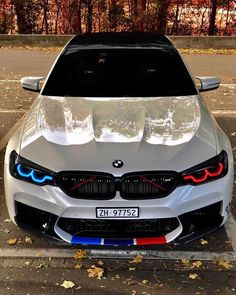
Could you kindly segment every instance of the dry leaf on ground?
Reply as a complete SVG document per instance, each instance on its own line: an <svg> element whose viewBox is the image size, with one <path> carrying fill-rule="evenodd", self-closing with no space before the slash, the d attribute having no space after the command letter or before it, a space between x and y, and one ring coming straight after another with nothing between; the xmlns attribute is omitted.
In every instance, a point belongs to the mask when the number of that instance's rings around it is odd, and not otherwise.
<svg viewBox="0 0 236 295"><path fill-rule="evenodd" d="M205 245L208 244L208 241L203 239L200 239L200 241L201 245Z"/></svg>
<svg viewBox="0 0 236 295"><path fill-rule="evenodd" d="M223 259L219 259L218 261L218 265L224 267L226 269L234 268L233 267L233 265L229 263L231 262Z"/></svg>
<svg viewBox="0 0 236 295"><path fill-rule="evenodd" d="M83 266L83 264L76 264L75 267L75 269L81 269Z"/></svg>
<svg viewBox="0 0 236 295"><path fill-rule="evenodd" d="M6 228L3 232L7 234L11 232L11 230L7 229Z"/></svg>
<svg viewBox="0 0 236 295"><path fill-rule="evenodd" d="M194 268L198 268L202 266L202 262L200 261L196 261L192 263L192 267Z"/></svg>
<svg viewBox="0 0 236 295"><path fill-rule="evenodd" d="M191 274L189 274L189 278L194 280L195 279L199 276L195 273Z"/></svg>
<svg viewBox="0 0 236 295"><path fill-rule="evenodd" d="M87 268L88 275L89 277L94 278L100 279L102 278L104 273L104 269L100 267L95 267L97 266L93 265L88 269Z"/></svg>
<svg viewBox="0 0 236 295"><path fill-rule="evenodd" d="M31 238L29 237L25 237L25 243L32 244L33 242Z"/></svg>
<svg viewBox="0 0 236 295"><path fill-rule="evenodd" d="M133 263L142 263L143 260L143 256L140 254L138 254L135 258L134 257L132 261L130 261L128 262L132 264Z"/></svg>
<svg viewBox="0 0 236 295"><path fill-rule="evenodd" d="M87 255L87 254L86 250L80 250L82 249L78 250L74 255L74 258L77 259L82 259L86 257Z"/></svg>
<svg viewBox="0 0 236 295"><path fill-rule="evenodd" d="M133 279L135 278L131 277L129 278L124 280L123 283L127 285L133 285L138 283Z"/></svg>
<svg viewBox="0 0 236 295"><path fill-rule="evenodd" d="M64 281L60 286L65 288L66 289L73 288L75 286L74 282L65 280Z"/></svg>
<svg viewBox="0 0 236 295"><path fill-rule="evenodd" d="M17 238L12 238L7 240L8 245L15 245L17 242Z"/></svg>
<svg viewBox="0 0 236 295"><path fill-rule="evenodd" d="M98 260L98 265L103 266L104 264L104 262L100 260L99 262Z"/></svg>
<svg viewBox="0 0 236 295"><path fill-rule="evenodd" d="M28 266L32 263L30 261L26 261L25 264L27 266Z"/></svg>
<svg viewBox="0 0 236 295"><path fill-rule="evenodd" d="M146 280L142 280L142 284L144 284L144 285L148 283L150 281Z"/></svg>
<svg viewBox="0 0 236 295"><path fill-rule="evenodd" d="M188 259L181 259L182 263L186 266L188 266L190 262Z"/></svg>

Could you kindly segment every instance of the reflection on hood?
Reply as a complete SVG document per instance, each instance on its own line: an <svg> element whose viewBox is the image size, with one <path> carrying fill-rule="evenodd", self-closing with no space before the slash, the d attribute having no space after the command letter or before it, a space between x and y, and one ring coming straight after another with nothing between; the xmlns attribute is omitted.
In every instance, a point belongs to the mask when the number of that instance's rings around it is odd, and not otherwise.
<svg viewBox="0 0 236 295"><path fill-rule="evenodd" d="M199 128L200 120L200 109L197 96L169 97L131 98L109 98L55 97L41 96L35 103L32 108L26 123L22 140L22 149L41 136L43 136L47 141L62 145L80 145L85 144L93 140L97 142L139 142L143 140L150 144L159 144L171 146L181 144L189 141L195 134Z"/></svg>

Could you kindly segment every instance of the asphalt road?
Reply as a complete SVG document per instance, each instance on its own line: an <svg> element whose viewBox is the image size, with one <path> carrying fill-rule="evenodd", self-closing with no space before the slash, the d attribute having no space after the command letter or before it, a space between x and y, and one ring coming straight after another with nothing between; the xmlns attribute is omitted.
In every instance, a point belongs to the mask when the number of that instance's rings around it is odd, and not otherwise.
<svg viewBox="0 0 236 295"><path fill-rule="evenodd" d="M235 272L230 271L221 273L209 271L201 272L196 280L188 279L190 271L177 273L172 270L168 272L138 271L123 270L118 274L123 278L113 281L113 271L107 273L107 279L101 281L92 279L88 281L86 271L78 272L74 270L57 268L52 270L49 268L38 269L35 265L27 268L23 265L15 267L16 261L12 259L12 268L0 265L0 294L12 294L17 292L21 294L51 294L55 292L59 294L72 294L77 292L83 294L94 294L95 287L98 294L202 294L235 294L236 282ZM46 76L58 52L51 52L32 50L6 49L0 49L0 148L11 129L30 107L36 97L35 93L25 91L20 88L19 79L23 76ZM185 59L194 76L215 75L222 78L223 87L215 91L205 93L204 97L208 106L216 116L217 121L229 136L234 150L234 155L236 159L236 55L231 56L223 55L219 56L211 55L184 55ZM51 248L48 244L38 239L33 237L33 244L26 243L24 238L28 235L21 231L12 224L4 222L8 217L5 204L3 185L3 168L4 146L0 153L0 249L11 250L32 249ZM232 242L223 228L206 237L208 244L203 246L199 240L186 246L176 245L164 247L155 247L150 249L161 251L197 251L203 253L202 257L212 252L224 253L233 251ZM59 286L64 278L76 281L76 287L72 290L66 290ZM9 246L5 240L16 236L19 242L14 246ZM234 190L232 209L234 217L236 217L236 190ZM147 278L155 288L150 288L141 282ZM122 282L132 276L135 282L128 285ZM74 289L81 285L82 289ZM30 272L33 276L26 276ZM34 281L37 276L37 282Z"/></svg>

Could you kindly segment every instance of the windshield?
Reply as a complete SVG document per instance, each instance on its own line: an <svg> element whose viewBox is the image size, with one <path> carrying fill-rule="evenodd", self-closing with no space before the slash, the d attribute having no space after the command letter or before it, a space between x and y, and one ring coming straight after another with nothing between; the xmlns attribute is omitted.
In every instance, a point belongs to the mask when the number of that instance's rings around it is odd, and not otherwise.
<svg viewBox="0 0 236 295"><path fill-rule="evenodd" d="M152 48L101 49L79 49L66 52L60 56L46 84L42 94L50 96L95 97L137 97L176 96L195 95L197 92L193 82L179 55L174 50L159 48L154 49Z"/></svg>

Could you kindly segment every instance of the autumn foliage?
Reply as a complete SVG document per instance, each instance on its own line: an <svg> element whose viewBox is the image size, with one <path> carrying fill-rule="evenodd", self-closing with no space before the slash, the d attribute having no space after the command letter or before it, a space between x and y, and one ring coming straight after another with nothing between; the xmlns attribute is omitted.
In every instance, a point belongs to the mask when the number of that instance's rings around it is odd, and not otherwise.
<svg viewBox="0 0 236 295"><path fill-rule="evenodd" d="M236 0L160 0L52 0L0 0L0 33L8 34L21 33L29 34L33 33L42 34L71 34L89 32L114 31L151 31L168 34L177 35L229 35L236 34Z"/></svg>

